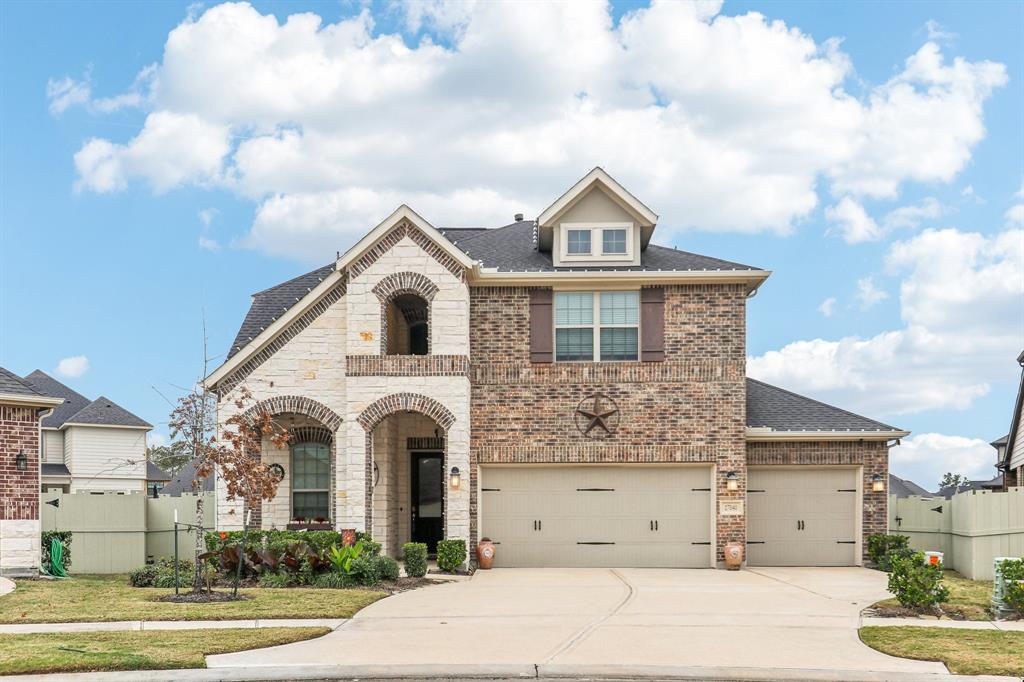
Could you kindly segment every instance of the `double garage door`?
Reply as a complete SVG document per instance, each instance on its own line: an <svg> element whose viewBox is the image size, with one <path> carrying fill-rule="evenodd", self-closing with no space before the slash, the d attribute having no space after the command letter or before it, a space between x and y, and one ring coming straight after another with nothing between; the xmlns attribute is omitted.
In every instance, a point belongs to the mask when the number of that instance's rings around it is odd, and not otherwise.
<svg viewBox="0 0 1024 682"><path fill-rule="evenodd" d="M713 567L714 512L713 473L711 466L575 466L482 467L481 472L480 512L481 534L497 542L496 567ZM747 563L752 566L841 566L857 564L859 525L857 521L860 500L857 469L837 468L789 468L773 467L748 468L747 521Z"/></svg>
<svg viewBox="0 0 1024 682"><path fill-rule="evenodd" d="M713 567L712 536L713 521L712 468L708 466L544 466L484 467L481 471L481 536L489 537L497 543L496 567Z"/></svg>

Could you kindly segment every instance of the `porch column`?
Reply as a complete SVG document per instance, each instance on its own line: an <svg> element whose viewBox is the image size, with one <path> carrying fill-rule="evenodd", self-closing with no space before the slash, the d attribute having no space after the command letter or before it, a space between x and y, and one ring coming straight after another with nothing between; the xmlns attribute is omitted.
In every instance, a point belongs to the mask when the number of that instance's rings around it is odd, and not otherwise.
<svg viewBox="0 0 1024 682"><path fill-rule="evenodd" d="M445 539L464 539L469 545L470 539L470 505L471 495L470 456L470 435L468 419L457 419L446 434L446 444L445 459L446 469L443 473L443 477L447 502ZM459 490L452 490L450 483L450 473L453 466L460 470L461 483ZM471 555L473 548L468 548Z"/></svg>

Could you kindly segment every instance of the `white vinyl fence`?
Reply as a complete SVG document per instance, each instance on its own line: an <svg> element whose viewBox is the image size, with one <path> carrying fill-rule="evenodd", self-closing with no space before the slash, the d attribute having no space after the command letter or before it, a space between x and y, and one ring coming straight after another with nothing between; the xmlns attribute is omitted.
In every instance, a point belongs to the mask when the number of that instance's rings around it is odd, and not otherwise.
<svg viewBox="0 0 1024 682"><path fill-rule="evenodd" d="M178 522L195 523L196 494L184 494L179 497L151 498L140 493L130 494L104 493L65 493L53 491L41 494L41 531L72 531L71 556L71 574L97 573L102 574L127 572L144 564L148 558L173 557L174 529L173 525L174 511L178 511ZM186 558L193 557L197 534L179 530L179 556ZM207 492L203 494L205 525L212 528L215 522L215 493ZM59 507L46 503L59 499Z"/></svg>
<svg viewBox="0 0 1024 682"><path fill-rule="evenodd" d="M899 498L889 496L889 533L909 536L911 547L923 551L932 550L944 552L944 564L970 579L990 581L993 577L993 559L997 557L1019 557L1024 555L1024 487L1015 487L1006 492L970 491L960 493L947 500L941 497L919 497Z"/></svg>

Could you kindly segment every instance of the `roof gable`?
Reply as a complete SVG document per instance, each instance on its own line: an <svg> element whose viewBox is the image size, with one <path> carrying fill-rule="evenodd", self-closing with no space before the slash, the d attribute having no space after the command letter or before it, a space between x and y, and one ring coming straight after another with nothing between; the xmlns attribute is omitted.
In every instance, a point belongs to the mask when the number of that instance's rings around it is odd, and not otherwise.
<svg viewBox="0 0 1024 682"><path fill-rule="evenodd" d="M63 423L69 426L75 425L98 426L113 426L134 428L151 429L152 425L126 410L102 395Z"/></svg>
<svg viewBox="0 0 1024 682"><path fill-rule="evenodd" d="M59 428L71 417L89 405L92 401L44 372L37 369L24 378L46 395L62 398L64 402L56 407L49 416L43 419L42 428Z"/></svg>
<svg viewBox="0 0 1024 682"><path fill-rule="evenodd" d="M0 398L4 402L24 405L52 407L61 403L61 398L49 395L25 379L0 366Z"/></svg>
<svg viewBox="0 0 1024 682"><path fill-rule="evenodd" d="M846 433L860 437L875 434L885 438L904 437L907 432L888 425L747 377L747 418L748 435L771 437L773 433L791 435L795 433L813 436L817 433L839 434Z"/></svg>

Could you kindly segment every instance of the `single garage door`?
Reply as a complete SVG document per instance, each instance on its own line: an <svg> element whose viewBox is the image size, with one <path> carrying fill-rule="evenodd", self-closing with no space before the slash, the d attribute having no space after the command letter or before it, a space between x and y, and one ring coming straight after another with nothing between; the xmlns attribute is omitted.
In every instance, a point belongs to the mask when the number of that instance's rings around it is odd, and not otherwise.
<svg viewBox="0 0 1024 682"><path fill-rule="evenodd" d="M796 469L777 467L748 469L747 560L751 566L847 566L857 564L856 524L858 500L858 471L854 469L830 468Z"/></svg>
<svg viewBox="0 0 1024 682"><path fill-rule="evenodd" d="M496 544L496 567L711 567L712 469L704 466L573 466L543 467L483 467L481 471L481 536L490 537Z"/></svg>

